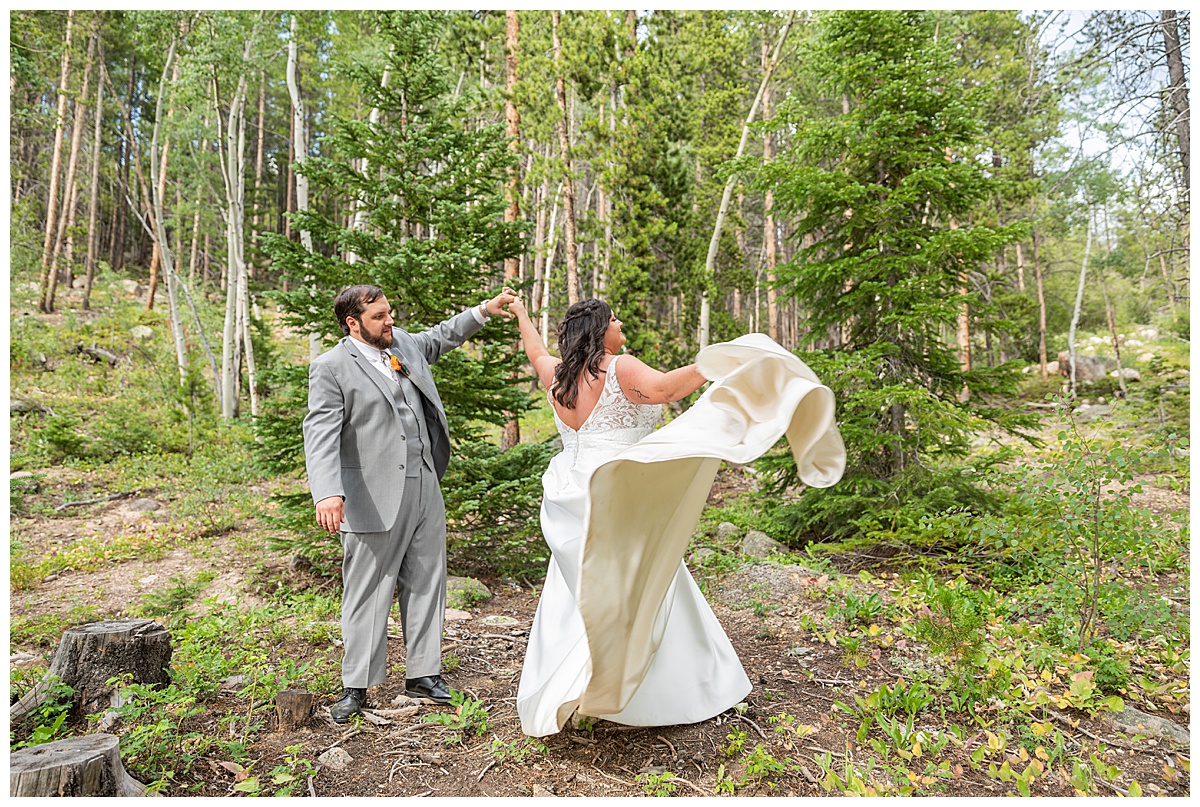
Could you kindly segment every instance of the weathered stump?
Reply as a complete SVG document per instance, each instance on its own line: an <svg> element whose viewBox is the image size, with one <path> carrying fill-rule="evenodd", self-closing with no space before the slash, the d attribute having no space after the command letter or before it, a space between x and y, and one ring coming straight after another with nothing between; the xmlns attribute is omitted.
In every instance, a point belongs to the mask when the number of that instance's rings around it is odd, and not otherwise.
<svg viewBox="0 0 1200 807"><path fill-rule="evenodd" d="M48 700L51 682L57 679L75 690L79 708L87 715L110 703L114 690L107 682L112 678L131 674L134 683L149 684L165 684L169 682L168 668L172 653L169 631L152 620L128 620L96 622L74 627L65 632L55 653L51 665L43 679L18 702L10 707L10 723L17 723Z"/></svg>
<svg viewBox="0 0 1200 807"><path fill-rule="evenodd" d="M277 726L279 731L293 731L303 726L310 718L315 698L311 692L290 689L279 692L276 698L277 716Z"/></svg>
<svg viewBox="0 0 1200 807"><path fill-rule="evenodd" d="M118 737L106 734L92 734L21 749L10 755L10 795L15 797L76 796L115 796L134 797L147 795L145 786L127 773L120 758Z"/></svg>

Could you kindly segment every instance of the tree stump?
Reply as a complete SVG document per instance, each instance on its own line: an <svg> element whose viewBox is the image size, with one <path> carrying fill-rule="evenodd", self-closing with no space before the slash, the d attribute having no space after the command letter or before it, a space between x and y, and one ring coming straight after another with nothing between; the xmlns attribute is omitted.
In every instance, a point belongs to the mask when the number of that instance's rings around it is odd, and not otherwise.
<svg viewBox="0 0 1200 807"><path fill-rule="evenodd" d="M310 719L315 697L311 692L290 689L279 692L276 699L277 715L277 727L279 731L293 731L303 726Z"/></svg>
<svg viewBox="0 0 1200 807"><path fill-rule="evenodd" d="M106 734L92 734L21 749L10 755L10 795L15 797L78 796L108 796L137 797L146 795L146 787L127 773L120 758L118 737Z"/></svg>
<svg viewBox="0 0 1200 807"><path fill-rule="evenodd" d="M19 701L10 707L10 722L15 723L25 718L48 699L51 683L56 679L74 689L83 714L89 714L108 704L115 690L106 683L112 678L130 674L134 683L149 684L165 684L169 682L168 667L172 653L169 631L152 620L125 620L96 622L74 627L65 632L55 653L51 665L43 679Z"/></svg>

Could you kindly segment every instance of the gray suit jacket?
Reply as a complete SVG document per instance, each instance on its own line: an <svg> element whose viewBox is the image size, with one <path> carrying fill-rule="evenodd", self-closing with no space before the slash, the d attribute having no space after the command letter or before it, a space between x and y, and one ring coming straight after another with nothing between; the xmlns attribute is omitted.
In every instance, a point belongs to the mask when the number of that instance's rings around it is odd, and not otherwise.
<svg viewBox="0 0 1200 807"><path fill-rule="evenodd" d="M403 405L403 396L389 390L386 378L368 364L350 336L312 362L309 372L308 413L302 421L308 479L314 503L331 496L342 496L346 502L342 531L377 532L390 530L397 519L406 477L401 467L407 453L401 440L402 426L397 407ZM393 345L388 352L398 355L410 371L410 379L423 396L423 408L437 477L444 475L450 456L449 432L444 409L430 370L430 364L465 341L482 327L469 309L421 333L412 334L393 327Z"/></svg>

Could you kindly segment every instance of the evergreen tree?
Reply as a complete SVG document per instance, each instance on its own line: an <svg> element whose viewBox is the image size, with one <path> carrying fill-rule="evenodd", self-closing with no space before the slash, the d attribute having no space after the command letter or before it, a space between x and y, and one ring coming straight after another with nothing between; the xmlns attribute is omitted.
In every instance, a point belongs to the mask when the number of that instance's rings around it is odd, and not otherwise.
<svg viewBox="0 0 1200 807"><path fill-rule="evenodd" d="M804 356L838 395L840 427L849 453L844 481L828 491L808 491L787 519L792 529L801 534L819 522L832 535L892 529L925 511L968 501L985 503L956 467L947 471L938 461L967 456L970 433L988 421L1015 431L1027 421L987 404L990 395L1013 388L1012 366L964 368L953 344L946 343L964 303L980 311L985 302L963 286L962 275L1021 234L1021 226L972 226L967 217L993 187L979 162L981 118L969 92L953 78L952 44L936 40L930 15L914 11L832 12L819 21L820 30L803 55L820 82L825 108L782 104L779 125L795 130L776 163L765 167L759 181L775 183L776 204L796 218L796 238L812 241L778 270L783 290L805 304L813 338L837 332L841 347ZM789 457L776 466L781 482L793 483L795 471Z"/></svg>
<svg viewBox="0 0 1200 807"><path fill-rule="evenodd" d="M368 108L379 109L377 120L336 117L321 152L296 169L307 175L314 191L335 194L342 204L331 214L318 209L294 214L294 228L312 232L314 252L277 234L264 235L264 249L294 285L290 292L276 294L285 322L301 331L318 333L327 345L343 336L331 310L337 290L357 282L381 286L405 329L429 327L488 296L499 262L523 250L523 224L503 222L505 172L512 160L501 123L471 129L464 125L465 99L455 94L435 45L444 32L444 15L434 12L379 12L376 21L385 55L379 64L358 63L349 68ZM548 458L548 447L525 443L504 454L484 440L482 423L502 424L506 412L524 412L531 404L522 388L507 385L521 358L511 351L507 323L489 323L471 349L452 351L433 366L457 453L443 482L451 531L451 560L470 565L484 549L494 565L527 562L523 557L496 557L497 541L520 554L536 520L538 480ZM259 426L265 462L277 472L303 468L301 428L306 396L304 367L281 370L282 394ZM285 497L283 510L293 535L279 541L317 559L332 559L336 543L314 529L311 501L306 493ZM452 530L473 524L488 529L455 536ZM345 219L350 210L362 212L360 228Z"/></svg>

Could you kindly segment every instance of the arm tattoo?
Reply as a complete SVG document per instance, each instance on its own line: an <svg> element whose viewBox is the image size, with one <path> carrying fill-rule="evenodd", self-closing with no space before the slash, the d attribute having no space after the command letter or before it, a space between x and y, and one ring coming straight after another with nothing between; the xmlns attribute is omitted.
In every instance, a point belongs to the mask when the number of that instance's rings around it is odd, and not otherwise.
<svg viewBox="0 0 1200 807"><path fill-rule="evenodd" d="M649 396L646 395L636 388L631 388L631 391L635 393L642 399L649 400Z"/></svg>

